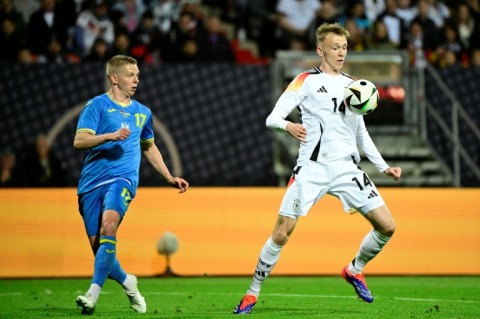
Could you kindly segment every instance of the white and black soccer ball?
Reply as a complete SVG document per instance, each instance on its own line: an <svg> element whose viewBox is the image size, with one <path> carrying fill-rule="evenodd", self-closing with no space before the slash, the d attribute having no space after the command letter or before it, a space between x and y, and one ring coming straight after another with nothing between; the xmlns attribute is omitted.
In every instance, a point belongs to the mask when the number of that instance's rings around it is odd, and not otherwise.
<svg viewBox="0 0 480 319"><path fill-rule="evenodd" d="M174 234L170 232L165 232L158 241L157 244L157 250L159 254L164 255L171 255L177 251L179 246L179 242L177 236Z"/></svg>
<svg viewBox="0 0 480 319"><path fill-rule="evenodd" d="M365 115L369 114L374 111L377 107L379 100L379 94L377 89L375 85L370 81L364 79L360 79L351 83L345 88L344 93L344 100L345 104L349 107L352 112L359 115Z"/></svg>

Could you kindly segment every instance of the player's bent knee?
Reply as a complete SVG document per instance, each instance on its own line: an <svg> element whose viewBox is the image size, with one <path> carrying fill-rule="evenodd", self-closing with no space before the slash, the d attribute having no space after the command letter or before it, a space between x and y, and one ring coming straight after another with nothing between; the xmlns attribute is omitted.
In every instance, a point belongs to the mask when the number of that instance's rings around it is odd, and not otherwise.
<svg viewBox="0 0 480 319"><path fill-rule="evenodd" d="M289 237L286 234L278 232L274 232L272 235L272 240L276 245L280 246L284 246L287 242Z"/></svg>
<svg viewBox="0 0 480 319"><path fill-rule="evenodd" d="M380 229L377 230L381 235L389 237L392 237L395 232L396 228L396 224L393 222L392 222L389 224L384 226Z"/></svg>

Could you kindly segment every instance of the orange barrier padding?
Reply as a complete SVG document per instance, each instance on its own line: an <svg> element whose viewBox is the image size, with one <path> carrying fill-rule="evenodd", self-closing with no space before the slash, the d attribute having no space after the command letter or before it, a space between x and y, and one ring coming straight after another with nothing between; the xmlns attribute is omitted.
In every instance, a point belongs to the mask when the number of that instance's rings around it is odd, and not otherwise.
<svg viewBox="0 0 480 319"><path fill-rule="evenodd" d="M167 231L175 233L179 240L179 249L171 258L171 270L180 275L252 275L260 250L271 233L285 188L202 188L192 187L186 194L177 194L177 190L166 187L155 188L140 188L118 232L117 255L125 270L141 276L150 276L163 274L167 260L156 252L156 244L161 235ZM366 274L421 274L442 275L447 274L480 275L480 189L409 188L384 188L381 192L397 223L397 232L381 254L365 267ZM93 269L93 258L78 210L76 189L0 189L0 277L52 277L91 276ZM307 217L301 218L273 273L289 275L338 275L341 269L354 257L362 239L371 227L360 214L344 214L340 202L334 197L326 196L311 211Z"/></svg>

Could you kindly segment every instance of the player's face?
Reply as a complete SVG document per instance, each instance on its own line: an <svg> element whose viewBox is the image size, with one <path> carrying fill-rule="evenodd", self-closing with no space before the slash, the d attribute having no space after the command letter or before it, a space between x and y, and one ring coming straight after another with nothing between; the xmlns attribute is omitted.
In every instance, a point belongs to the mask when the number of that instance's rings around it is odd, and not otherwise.
<svg viewBox="0 0 480 319"><path fill-rule="evenodd" d="M121 92L126 96L130 97L134 95L136 90L139 83L139 70L137 65L128 64L123 67L119 69L119 71L116 75L116 81L117 79L116 85Z"/></svg>
<svg viewBox="0 0 480 319"><path fill-rule="evenodd" d="M317 54L322 58L321 69L325 72L340 73L346 58L347 52L347 48L348 44L345 36L338 35L330 33L326 36L324 41L317 47Z"/></svg>

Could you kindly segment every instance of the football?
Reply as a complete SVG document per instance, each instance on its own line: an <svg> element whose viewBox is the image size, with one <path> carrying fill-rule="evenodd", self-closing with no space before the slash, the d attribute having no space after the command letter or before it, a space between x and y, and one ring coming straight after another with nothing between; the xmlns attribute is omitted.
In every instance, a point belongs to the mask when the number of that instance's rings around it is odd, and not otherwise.
<svg viewBox="0 0 480 319"><path fill-rule="evenodd" d="M354 81L347 86L344 91L344 100L345 104L349 107L352 112L359 115L365 115L369 114L375 110L378 104L379 100L379 96L378 91L375 85L370 81L363 79L358 80Z"/></svg>
<svg viewBox="0 0 480 319"><path fill-rule="evenodd" d="M157 250L159 254L164 255L170 255L176 252L178 248L179 244L178 239L175 234L166 231L158 241L157 246Z"/></svg>

